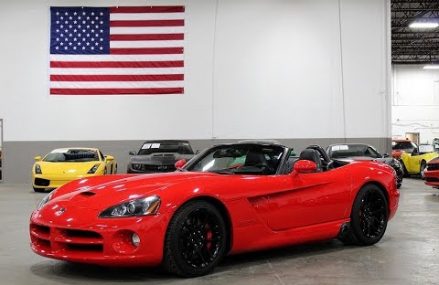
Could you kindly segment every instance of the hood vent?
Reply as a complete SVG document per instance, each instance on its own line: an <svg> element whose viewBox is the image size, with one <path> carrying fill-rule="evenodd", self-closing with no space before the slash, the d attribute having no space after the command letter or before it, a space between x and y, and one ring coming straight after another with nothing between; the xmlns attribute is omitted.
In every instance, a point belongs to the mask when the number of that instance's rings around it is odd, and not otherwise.
<svg viewBox="0 0 439 285"><path fill-rule="evenodd" d="M80 195L85 196L94 196L96 193L88 191L83 191L85 192L81 192Z"/></svg>

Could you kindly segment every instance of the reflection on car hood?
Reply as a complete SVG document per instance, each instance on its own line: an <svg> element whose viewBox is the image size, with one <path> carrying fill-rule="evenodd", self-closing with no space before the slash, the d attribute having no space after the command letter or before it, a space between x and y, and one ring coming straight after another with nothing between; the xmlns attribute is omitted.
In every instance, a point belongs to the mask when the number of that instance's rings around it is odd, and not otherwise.
<svg viewBox="0 0 439 285"><path fill-rule="evenodd" d="M155 154L145 155L139 155L131 156L130 159L130 163L142 164L161 165L172 165L177 161L181 159L184 159L189 160L194 155L190 155L175 153L153 153Z"/></svg>
<svg viewBox="0 0 439 285"><path fill-rule="evenodd" d="M55 191L52 199L47 205L54 203L60 203L73 206L90 208L98 210L102 210L108 207L119 203L123 201L130 200L151 195L159 195L163 192L179 184L182 184L218 175L217 174L196 172L172 172L174 173L128 176L108 176L108 181L94 185L88 185L87 179L83 179L84 184L80 181L76 181L74 187L62 187Z"/></svg>

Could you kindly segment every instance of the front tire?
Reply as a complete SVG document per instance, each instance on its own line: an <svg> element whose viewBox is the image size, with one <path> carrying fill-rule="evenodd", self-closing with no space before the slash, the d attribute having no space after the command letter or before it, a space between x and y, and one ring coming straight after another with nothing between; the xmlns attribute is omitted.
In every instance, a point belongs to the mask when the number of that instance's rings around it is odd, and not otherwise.
<svg viewBox="0 0 439 285"><path fill-rule="evenodd" d="M427 166L426 162L423 160L422 160L420 168L420 175L422 179L425 179L425 170Z"/></svg>
<svg viewBox="0 0 439 285"><path fill-rule="evenodd" d="M378 186L370 184L363 187L358 193L353 205L351 216L349 239L350 242L359 245L372 245L378 242L383 236L387 227L388 217L388 205L387 200L382 190Z"/></svg>
<svg viewBox="0 0 439 285"><path fill-rule="evenodd" d="M405 165L402 161L400 161L403 169L403 177L409 177L410 175L408 172L408 171Z"/></svg>
<svg viewBox="0 0 439 285"><path fill-rule="evenodd" d="M168 272L184 277L193 277L205 275L212 271L226 253L226 248L227 234L225 221L217 208L211 204L205 201L192 201L184 205L176 212L169 225L166 236L164 248L164 260L163 265Z"/></svg>

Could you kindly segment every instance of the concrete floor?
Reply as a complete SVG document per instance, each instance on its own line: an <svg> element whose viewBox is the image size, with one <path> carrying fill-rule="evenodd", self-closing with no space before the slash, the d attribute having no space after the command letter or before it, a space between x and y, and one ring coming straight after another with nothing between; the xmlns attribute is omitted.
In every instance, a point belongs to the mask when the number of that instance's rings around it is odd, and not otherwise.
<svg viewBox="0 0 439 285"><path fill-rule="evenodd" d="M44 194L33 193L29 185L16 185L0 184L0 284L31 284L35 285L70 284L225 284L366 284L439 284L439 191L426 186L419 179L405 179L401 191L400 207L394 219L390 222L384 238L377 245L366 247L344 246L336 240L310 245L305 245L235 256L227 257L211 275L194 279L182 279L162 273L157 269L112 269L93 266L75 264L47 259L36 255L29 249L28 220L30 214Z"/></svg>

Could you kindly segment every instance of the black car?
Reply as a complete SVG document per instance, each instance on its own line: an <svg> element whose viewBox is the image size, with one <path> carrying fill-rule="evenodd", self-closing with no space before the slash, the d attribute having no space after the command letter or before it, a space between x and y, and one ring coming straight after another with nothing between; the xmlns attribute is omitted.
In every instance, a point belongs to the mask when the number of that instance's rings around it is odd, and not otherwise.
<svg viewBox="0 0 439 285"><path fill-rule="evenodd" d="M180 140L151 140L143 143L138 152L130 152L131 157L128 164L127 171L129 173L143 173L166 172L171 172L176 170L175 165L176 162L183 159L187 161L191 159L194 155L194 153L188 141Z"/></svg>
<svg viewBox="0 0 439 285"><path fill-rule="evenodd" d="M375 160L387 164L392 167L395 171L397 175L397 186L399 189L402 184L404 173L403 167L400 162L396 159L387 155L381 155L375 148L371 146L366 144L348 143L342 144L335 144L328 146L327 151L329 157L333 160L354 159L352 158L361 159Z"/></svg>

